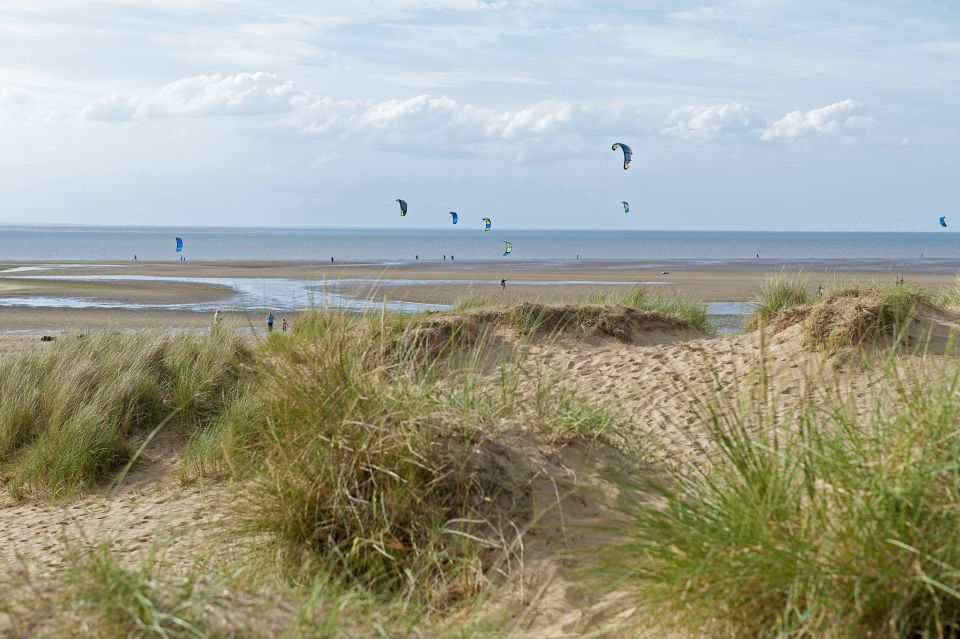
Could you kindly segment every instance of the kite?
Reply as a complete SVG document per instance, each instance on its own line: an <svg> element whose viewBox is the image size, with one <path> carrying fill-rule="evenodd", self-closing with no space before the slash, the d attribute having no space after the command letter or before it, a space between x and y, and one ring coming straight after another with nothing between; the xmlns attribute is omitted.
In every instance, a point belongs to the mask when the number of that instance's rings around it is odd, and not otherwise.
<svg viewBox="0 0 960 639"><path fill-rule="evenodd" d="M491 229L492 223L491 219L486 217L482 219L485 225L484 231L488 231Z"/></svg>
<svg viewBox="0 0 960 639"><path fill-rule="evenodd" d="M451 211L450 213L452 220L453 225L458 223L458 214L455 212Z"/></svg>
<svg viewBox="0 0 960 639"><path fill-rule="evenodd" d="M632 160L632 152L629 146L623 143L618 143L612 144L612 150L622 149L624 160L623 168L626 170L630 167Z"/></svg>
<svg viewBox="0 0 960 639"><path fill-rule="evenodd" d="M630 208L629 203L625 201L621 201L620 203L621 203L624 209L624 213L627 214L630 212Z"/></svg>
<svg viewBox="0 0 960 639"><path fill-rule="evenodd" d="M943 216L939 218L939 222L942 227L946 228L947 226L945 216Z"/></svg>
<svg viewBox="0 0 960 639"><path fill-rule="evenodd" d="M504 256L509 256L512 251L512 246L511 242L507 241L505 241L505 249L503 255Z"/></svg>
<svg viewBox="0 0 960 639"><path fill-rule="evenodd" d="M406 201L402 199L397 199L396 201L400 206L400 216L406 216L407 214L408 206Z"/></svg>
<svg viewBox="0 0 960 639"><path fill-rule="evenodd" d="M183 248L183 242L182 238L178 237L176 237L176 252L182 252Z"/></svg>

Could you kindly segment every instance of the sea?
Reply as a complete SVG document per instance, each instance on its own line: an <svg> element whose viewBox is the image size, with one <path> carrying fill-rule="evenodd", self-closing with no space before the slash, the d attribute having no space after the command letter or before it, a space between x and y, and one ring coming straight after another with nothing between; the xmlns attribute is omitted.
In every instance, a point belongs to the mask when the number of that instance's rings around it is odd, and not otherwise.
<svg viewBox="0 0 960 639"><path fill-rule="evenodd" d="M489 232L461 225L440 229L272 228L42 226L0 225L0 262L124 261L129 260L178 260L175 237L184 239L183 256L193 261L267 261L284 260L327 261L332 257L341 262L373 261L442 260L445 255L460 260L566 261L571 260L613 260L661 262L683 261L692 266L713 265L750 260L795 262L849 261L862 263L864 268L876 269L877 264L903 264L908 268L955 270L960 261L960 235L945 229L943 233L889 233L742 231L544 230L494 228ZM504 241L512 243L512 255L503 257Z"/></svg>

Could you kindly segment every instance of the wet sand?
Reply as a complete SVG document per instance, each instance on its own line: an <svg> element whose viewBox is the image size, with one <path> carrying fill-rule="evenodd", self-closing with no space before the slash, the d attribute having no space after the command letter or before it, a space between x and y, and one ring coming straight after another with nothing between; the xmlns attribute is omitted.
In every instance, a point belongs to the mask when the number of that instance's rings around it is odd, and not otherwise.
<svg viewBox="0 0 960 639"><path fill-rule="evenodd" d="M643 283L656 290L681 292L705 301L750 301L764 280L778 274L801 272L811 291L843 283L862 282L893 282L901 273L906 281L936 291L952 284L959 265L945 259L882 264L877 260L803 262L803 268L783 268L786 263L769 260L729 261L707 267L695 260L673 260L653 265L637 261L567 261L563 262L506 260L477 262L331 263L325 262L198 262L98 264L76 263L68 268L28 271L10 276L0 272L0 298L19 296L69 297L128 304L177 304L220 301L227 310L233 293L229 287L199 282L111 281L86 282L39 279L60 276L146 276L192 278L279 278L317 284L354 297L448 304L467 296L498 297L506 301L535 300L552 302L577 300L599 293L612 294ZM210 325L212 313L183 310L104 308L32 308L14 305L0 307L0 331L55 331L68 329L163 328L199 329ZM237 312L233 320L245 326L260 326L263 320L259 312ZM0 269L37 267L41 264L0 264ZM500 279L507 279L506 291L500 285ZM277 314L288 313L290 309L277 308Z"/></svg>

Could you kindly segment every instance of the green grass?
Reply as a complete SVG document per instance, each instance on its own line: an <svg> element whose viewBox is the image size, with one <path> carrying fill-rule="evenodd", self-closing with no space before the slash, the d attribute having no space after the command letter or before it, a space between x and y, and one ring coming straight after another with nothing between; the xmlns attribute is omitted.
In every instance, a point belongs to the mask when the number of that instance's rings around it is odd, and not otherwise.
<svg viewBox="0 0 960 639"><path fill-rule="evenodd" d="M52 599L51 611L64 628L64 635L76 636L78 628L87 628L87 636L177 639L202 639L208 637L243 636L238 628L211 630L210 618L215 614L211 595L200 588L194 575L172 580L164 576L169 572L160 566L153 555L129 565L122 563L120 556L105 546L98 546L81 555L75 551L68 556L65 568L46 596Z"/></svg>
<svg viewBox="0 0 960 639"><path fill-rule="evenodd" d="M589 301L595 303L620 305L642 311L656 313L679 320L690 327L705 333L712 333L713 329L707 319L707 304L701 301L696 300L681 292L655 290L638 286L621 295L605 296L601 294L590 297Z"/></svg>
<svg viewBox="0 0 960 639"><path fill-rule="evenodd" d="M828 291L823 302L814 307L805 322L805 342L817 350L836 351L840 349L858 347L887 338L906 346L908 327L922 307L934 307L939 301L932 293L916 285L875 284L843 287Z"/></svg>
<svg viewBox="0 0 960 639"><path fill-rule="evenodd" d="M250 363L251 354L240 338L224 331L207 337L177 336L150 333L108 334L62 337L54 346L0 362L0 468L13 495L63 499L107 481L129 462L140 441L159 423L169 419L171 428L186 435L216 418L237 396L241 369Z"/></svg>
<svg viewBox="0 0 960 639"><path fill-rule="evenodd" d="M318 574L337 574L365 591L423 602L429 607L444 607L477 593L486 585L486 568L507 550L504 544L532 517L529 483L532 471L523 459L502 442L502 436L523 437L524 433L556 443L596 439L614 422L612 417L536 372L522 371L510 360L491 363L482 341L457 357L435 356L434 352L396 346L404 335L384 317L323 313L297 325L308 327L290 335L274 337L264 345L249 394L192 439L184 458L184 474L226 476L248 481L234 513L240 530L251 537L268 540L289 579L307 584Z"/></svg>
<svg viewBox="0 0 960 639"><path fill-rule="evenodd" d="M522 334L556 330L557 311L563 309L562 330L575 330L586 325L596 324L604 306L618 306L651 313L656 313L677 321L687 327L709 333L713 330L707 319L707 305L679 292L667 292L639 286L617 295L595 294L571 304L543 304L524 302L505 303L500 296L469 296L458 299L451 310L455 313L466 313L494 309L505 309L509 316L509 323Z"/></svg>
<svg viewBox="0 0 960 639"><path fill-rule="evenodd" d="M935 305L956 311L960 311L960 274L954 278L953 284L940 292L935 298Z"/></svg>
<svg viewBox="0 0 960 639"><path fill-rule="evenodd" d="M652 480L643 486L652 500L627 509L631 524L622 530L625 541L610 550L603 559L606 577L631 590L647 619L669 620L686 631L736 637L953 637L960 629L960 441L960 365L948 359L934 369L908 376L892 363L869 383L859 408L843 388L829 386L785 407L760 383L752 397L739 402L715 399L702 415L716 450L709 463L699 460L667 478Z"/></svg>
<svg viewBox="0 0 960 639"><path fill-rule="evenodd" d="M747 329L756 330L767 324L780 313L787 310L808 305L814 301L813 297L808 293L808 282L799 276L789 277L785 275L778 275L764 281L755 301L753 310L747 315Z"/></svg>

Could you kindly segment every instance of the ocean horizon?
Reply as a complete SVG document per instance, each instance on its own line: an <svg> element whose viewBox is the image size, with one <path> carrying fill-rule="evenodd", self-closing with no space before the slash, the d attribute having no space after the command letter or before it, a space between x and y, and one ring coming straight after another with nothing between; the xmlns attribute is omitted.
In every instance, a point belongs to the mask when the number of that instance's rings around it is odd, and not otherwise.
<svg viewBox="0 0 960 639"><path fill-rule="evenodd" d="M0 260L9 262L64 261L126 261L136 259L151 261L179 260L180 255L195 261L325 261L333 257L336 261L491 260L704 260L819 260L960 260L960 236L948 231L940 233L804 231L696 231L491 229L471 228L463 223L446 229L424 229L313 227L186 227L146 226L0 225ZM502 255L505 241L510 241L514 250L508 258ZM182 254L176 252L175 237L185 240Z"/></svg>

